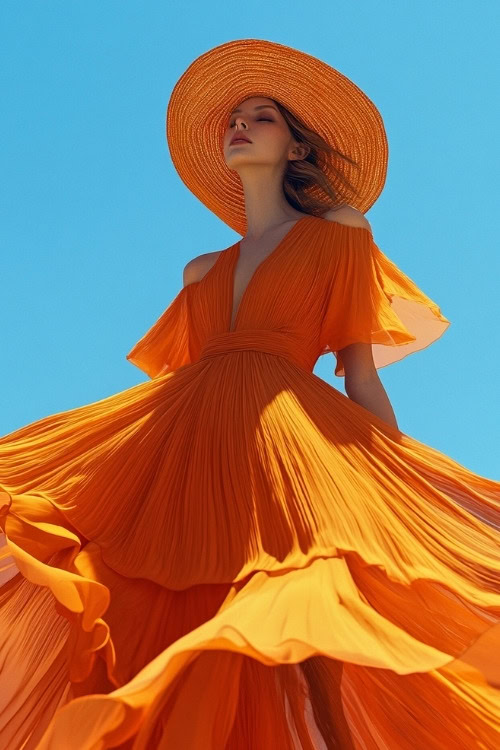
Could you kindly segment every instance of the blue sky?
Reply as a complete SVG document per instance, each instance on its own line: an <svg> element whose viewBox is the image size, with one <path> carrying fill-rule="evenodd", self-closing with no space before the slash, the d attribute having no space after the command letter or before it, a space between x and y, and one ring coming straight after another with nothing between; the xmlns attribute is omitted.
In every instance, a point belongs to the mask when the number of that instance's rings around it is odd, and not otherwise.
<svg viewBox="0 0 500 750"><path fill-rule="evenodd" d="M82 2L3 0L0 10L3 113L0 255L3 295L0 435L40 418L98 400L143 381L147 377L124 357L182 287L182 267L195 255L228 247L239 238L186 189L171 163L165 137L165 111L172 87L193 59L214 46L237 38L261 38L283 43L319 57L352 79L375 102L384 119L389 141L389 168L384 192L367 214L378 246L434 300L452 323L442 338L429 347L379 371L402 431L448 455L478 474L500 479L498 462L499 280L498 208L499 203L498 2L338 2L319 0L314 6L296 2L204 3L89 0ZM331 354L319 360L313 372L343 392L343 379L333 376L334 358Z"/></svg>

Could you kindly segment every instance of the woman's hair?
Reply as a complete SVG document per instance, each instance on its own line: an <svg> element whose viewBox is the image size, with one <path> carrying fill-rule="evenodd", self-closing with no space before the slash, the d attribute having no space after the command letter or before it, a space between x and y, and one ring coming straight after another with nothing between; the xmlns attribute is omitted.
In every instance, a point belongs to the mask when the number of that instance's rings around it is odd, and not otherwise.
<svg viewBox="0 0 500 750"><path fill-rule="evenodd" d="M359 195L357 191L342 172L333 165L333 170L339 181L346 189L349 199L345 199L345 194L341 195L334 187L323 170L327 155L343 160L356 167L359 166L355 160L336 149L322 138L319 134L310 129L278 101L273 100L289 127L293 138L297 141L309 147L309 152L304 159L289 160L283 179L283 188L286 199L295 209L316 215L320 215L329 209L347 204L350 197ZM330 199L323 200L313 197L304 191L313 184L319 186Z"/></svg>

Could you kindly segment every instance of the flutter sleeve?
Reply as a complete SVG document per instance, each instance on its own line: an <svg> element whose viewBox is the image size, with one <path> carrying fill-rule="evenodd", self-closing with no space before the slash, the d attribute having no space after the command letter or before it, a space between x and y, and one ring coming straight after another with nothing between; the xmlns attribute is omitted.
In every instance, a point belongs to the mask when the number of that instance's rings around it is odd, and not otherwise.
<svg viewBox="0 0 500 750"><path fill-rule="evenodd" d="M191 361L190 350L190 326L191 298L193 285L189 284L182 289L153 325L146 332L127 354L126 359L142 370L151 378L155 378L175 370Z"/></svg>
<svg viewBox="0 0 500 750"><path fill-rule="evenodd" d="M369 229L331 222L325 247L325 272L328 282L324 317L321 328L322 354L333 352L336 358L335 376L345 376L341 350L350 344L358 342L371 343L374 363L377 369L386 366L428 346L441 336L450 324L437 305L394 263L378 248Z"/></svg>

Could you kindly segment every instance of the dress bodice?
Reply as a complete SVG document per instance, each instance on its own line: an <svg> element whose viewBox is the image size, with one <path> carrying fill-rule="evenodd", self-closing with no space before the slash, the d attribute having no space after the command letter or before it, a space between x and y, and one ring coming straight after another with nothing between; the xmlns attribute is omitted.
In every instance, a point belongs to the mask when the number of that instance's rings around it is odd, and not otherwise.
<svg viewBox="0 0 500 750"><path fill-rule="evenodd" d="M370 229L355 227L311 215L297 221L269 255L256 268L240 300L233 330L230 330L234 275L239 253L239 242L224 249L204 277L183 287L164 312L127 355L127 359L153 377L171 372L179 367L236 349L256 349L286 357L311 372L319 356L333 351L337 360L335 375L344 375L341 349L355 342L371 343L375 367L382 367L427 346L442 335L450 323L433 301L376 246Z"/></svg>

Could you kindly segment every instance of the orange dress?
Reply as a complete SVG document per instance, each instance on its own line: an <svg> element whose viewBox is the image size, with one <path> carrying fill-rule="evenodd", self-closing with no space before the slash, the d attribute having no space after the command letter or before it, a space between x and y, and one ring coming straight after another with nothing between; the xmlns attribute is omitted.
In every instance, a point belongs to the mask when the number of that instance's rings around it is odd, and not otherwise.
<svg viewBox="0 0 500 750"><path fill-rule="evenodd" d="M370 231L307 215L298 221L254 273L241 300L233 331L228 330L239 242L222 251L203 279L185 286L126 357L151 379L97 402L45 417L0 438L0 515L3 543L0 570L0 747L4 750L153 750L444 750L492 750L500 746L500 483L479 475L390 425L312 373L319 355L334 352L337 376L343 374L341 349L352 342L371 342L376 366L383 367L434 342L450 325L437 306L377 246Z"/></svg>

